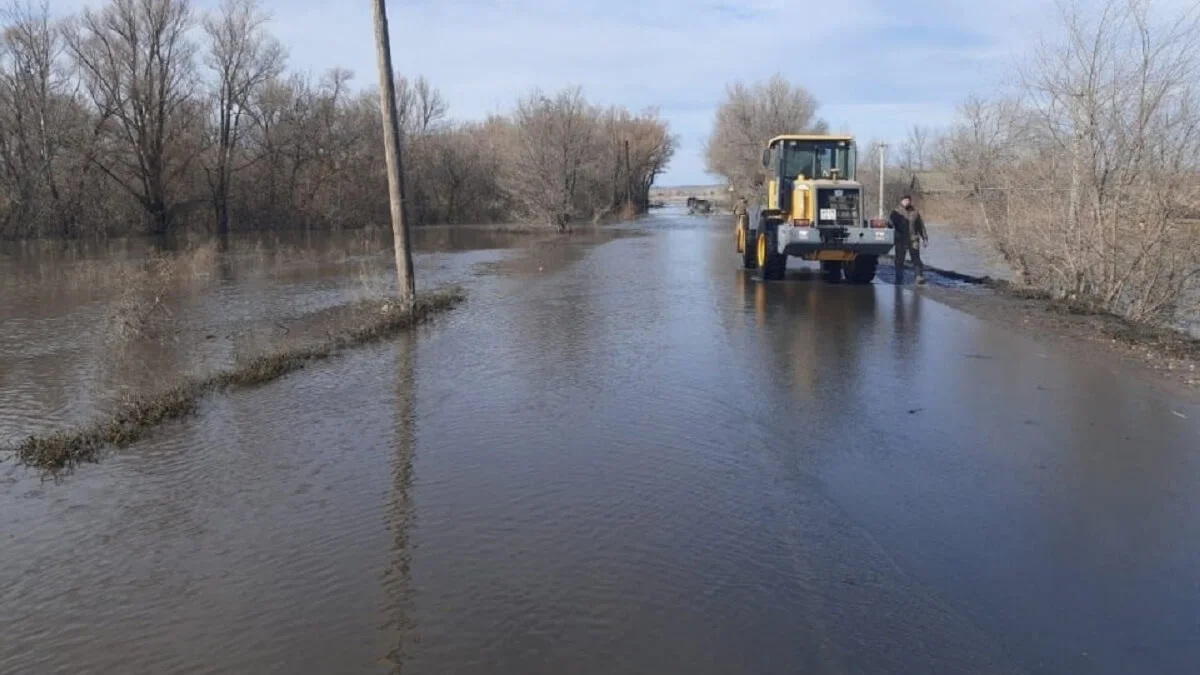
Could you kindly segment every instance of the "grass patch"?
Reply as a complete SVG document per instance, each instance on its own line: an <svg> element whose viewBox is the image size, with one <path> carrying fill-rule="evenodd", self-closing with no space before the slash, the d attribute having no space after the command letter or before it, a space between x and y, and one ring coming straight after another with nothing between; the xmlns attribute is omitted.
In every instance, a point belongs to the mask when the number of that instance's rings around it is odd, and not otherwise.
<svg viewBox="0 0 1200 675"><path fill-rule="evenodd" d="M1127 346L1160 357L1182 361L1200 362L1200 340L1174 328L1136 323L1107 313L1094 312L1085 315L1092 317L1093 325L1102 335ZM1073 313L1085 314L1081 311Z"/></svg>
<svg viewBox="0 0 1200 675"><path fill-rule="evenodd" d="M998 280L988 284L992 289L1014 298L1022 300L1045 301L1053 301L1053 296L1048 291L1034 287L1021 284L1016 284L1008 281Z"/></svg>
<svg viewBox="0 0 1200 675"><path fill-rule="evenodd" d="M134 397L124 402L112 414L76 429L29 437L10 451L24 465L52 473L73 468L81 463L97 461L106 448L127 446L145 437L150 430L162 423L194 414L202 398L210 394L259 386L301 369L314 362L328 359L347 349L381 340L409 328L439 313L450 309L465 299L465 292L458 287L418 296L412 313L393 301L366 300L341 309L349 319L343 330L315 343L288 348L255 357L245 362L209 375L189 379L166 390Z"/></svg>

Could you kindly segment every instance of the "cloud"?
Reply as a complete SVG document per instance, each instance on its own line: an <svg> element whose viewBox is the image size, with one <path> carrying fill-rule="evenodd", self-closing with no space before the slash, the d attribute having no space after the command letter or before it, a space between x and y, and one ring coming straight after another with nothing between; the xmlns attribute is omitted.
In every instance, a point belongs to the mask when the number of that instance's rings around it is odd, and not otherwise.
<svg viewBox="0 0 1200 675"><path fill-rule="evenodd" d="M506 110L516 97L535 86L550 89L580 84L592 100L641 108L656 105L681 139L681 147L664 182L690 183L710 180L703 168L703 144L716 106L730 81L764 79L777 71L811 89L823 104L822 114L837 126L844 123L858 136L900 139L912 123L948 119L957 100L977 83L982 63L996 58L994 40L959 27L956 22L919 20L920 3L906 7L902 14L882 0L846 0L832 9L826 2L770 0L689 3L678 0L586 0L566 3L469 0L457 2L411 2L389 6L395 64L400 71L427 75L449 99L455 116L470 118ZM300 1L278 15L275 30L291 47L294 64L316 70L337 62L360 72L360 83L370 84L375 76L368 3L341 9L335 23L326 4ZM926 3L942 17L952 16L937 3Z"/></svg>
<svg viewBox="0 0 1200 675"><path fill-rule="evenodd" d="M507 110L516 98L536 86L549 90L580 84L593 102L624 104L634 110L656 105L681 139L680 151L663 181L674 183L706 182L701 151L715 110L728 82L764 79L777 71L812 90L822 104L821 114L836 128L846 127L861 138L900 141L911 124L941 124L950 120L956 104L969 94L993 91L1015 59L1028 51L1039 33L1054 30L1054 6L1041 0L1010 0L980 3L957 0L914 0L901 4L883 0L843 0L837 3L809 0L408 0L389 2L394 64L401 73L426 75L447 96L454 116L469 119ZM370 3L329 3L316 0L262 0L274 15L272 30L288 46L293 67L316 74L336 65L354 70L360 87L376 82ZM55 8L74 9L82 0L67 0ZM211 7L216 0L203 0L198 7ZM1186 0L1160 0L1176 6Z"/></svg>

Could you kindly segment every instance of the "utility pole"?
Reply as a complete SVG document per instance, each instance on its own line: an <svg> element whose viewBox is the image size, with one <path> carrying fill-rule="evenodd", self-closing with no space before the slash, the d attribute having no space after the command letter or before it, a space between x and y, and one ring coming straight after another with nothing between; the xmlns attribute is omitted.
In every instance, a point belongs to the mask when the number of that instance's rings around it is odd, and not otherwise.
<svg viewBox="0 0 1200 675"><path fill-rule="evenodd" d="M880 143L879 166L879 183L878 206L878 218L883 220L884 214L885 160L887 145L886 143Z"/></svg>
<svg viewBox="0 0 1200 675"><path fill-rule="evenodd" d="M413 264L405 215L405 205L401 145L385 0L373 0L374 22L385 154L387 168L392 229L393 233L399 298L406 308L411 309L415 299Z"/></svg>

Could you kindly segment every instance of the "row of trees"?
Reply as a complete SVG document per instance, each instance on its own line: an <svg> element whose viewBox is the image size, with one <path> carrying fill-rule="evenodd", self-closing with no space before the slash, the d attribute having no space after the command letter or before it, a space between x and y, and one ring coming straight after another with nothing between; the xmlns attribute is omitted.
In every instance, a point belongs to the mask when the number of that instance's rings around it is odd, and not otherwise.
<svg viewBox="0 0 1200 675"><path fill-rule="evenodd" d="M985 229L997 249L1030 284L1093 307L1139 321L1168 323L1196 306L1200 279L1200 14L1196 8L1169 17L1145 0L1109 0L1098 13L1073 4L1062 7L1060 36L1042 43L1020 73L1020 86L1003 97L969 100L961 106L956 123L935 141L938 168L955 176L968 212L960 215Z"/></svg>
<svg viewBox="0 0 1200 675"><path fill-rule="evenodd" d="M982 230L1025 283L1078 303L1137 321L1167 324L1196 309L1200 283L1200 16L1195 9L1168 17L1144 0L1108 0L1098 12L1079 3L1061 5L1060 35L1042 43L1028 63L1020 65L1017 87L1001 96L966 100L949 129L913 128L904 143L889 153L884 200L888 205L912 185L912 177L924 171L940 175L940 194L917 195L937 202L939 215ZM764 139L779 133L825 130L811 95L777 77L764 84L732 87L718 111L707 154L709 171L750 195ZM878 203L877 143L860 146L860 172L871 206Z"/></svg>
<svg viewBox="0 0 1200 675"><path fill-rule="evenodd" d="M335 68L318 77L286 72L286 52L269 31L269 18L253 0L224 0L217 12L197 13L188 0L109 0L103 7L54 21L47 5L15 4L4 13L0 47L0 238L92 236L200 228L221 232L265 228L339 228L389 222L378 94L355 89L352 72ZM396 86L404 138L409 217L414 224L496 222L530 218L563 227L573 220L644 211L650 186L670 161L677 143L655 109L636 114L623 108L593 106L577 88L549 96L537 91L518 101L512 114L469 123L449 119L447 101L427 80L399 78Z"/></svg>

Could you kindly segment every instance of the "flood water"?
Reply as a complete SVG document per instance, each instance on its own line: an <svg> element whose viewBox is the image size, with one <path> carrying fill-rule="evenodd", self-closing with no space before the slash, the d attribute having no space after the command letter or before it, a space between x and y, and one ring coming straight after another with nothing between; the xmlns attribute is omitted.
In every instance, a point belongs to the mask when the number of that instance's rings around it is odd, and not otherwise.
<svg viewBox="0 0 1200 675"><path fill-rule="evenodd" d="M471 295L464 305L410 335L348 354L255 390L207 399L197 417L158 429L146 440L52 483L8 461L0 465L0 673L1075 673L1196 673L1200 662L1200 409L1121 369L963 314L882 279L866 287L827 284L798 264L785 281L763 285L738 269L726 220L667 213L615 235L542 240L445 232L422 233L415 265L423 284L463 283ZM120 295L87 264L26 252L0 257L0 443L91 417L126 388L162 382L165 373L214 368L273 337L261 328L343 301L383 278L389 255L336 239L297 243L285 261L250 243L206 260L203 279L166 297L173 343L103 335ZM63 266L81 266L80 283L64 283Z"/></svg>

